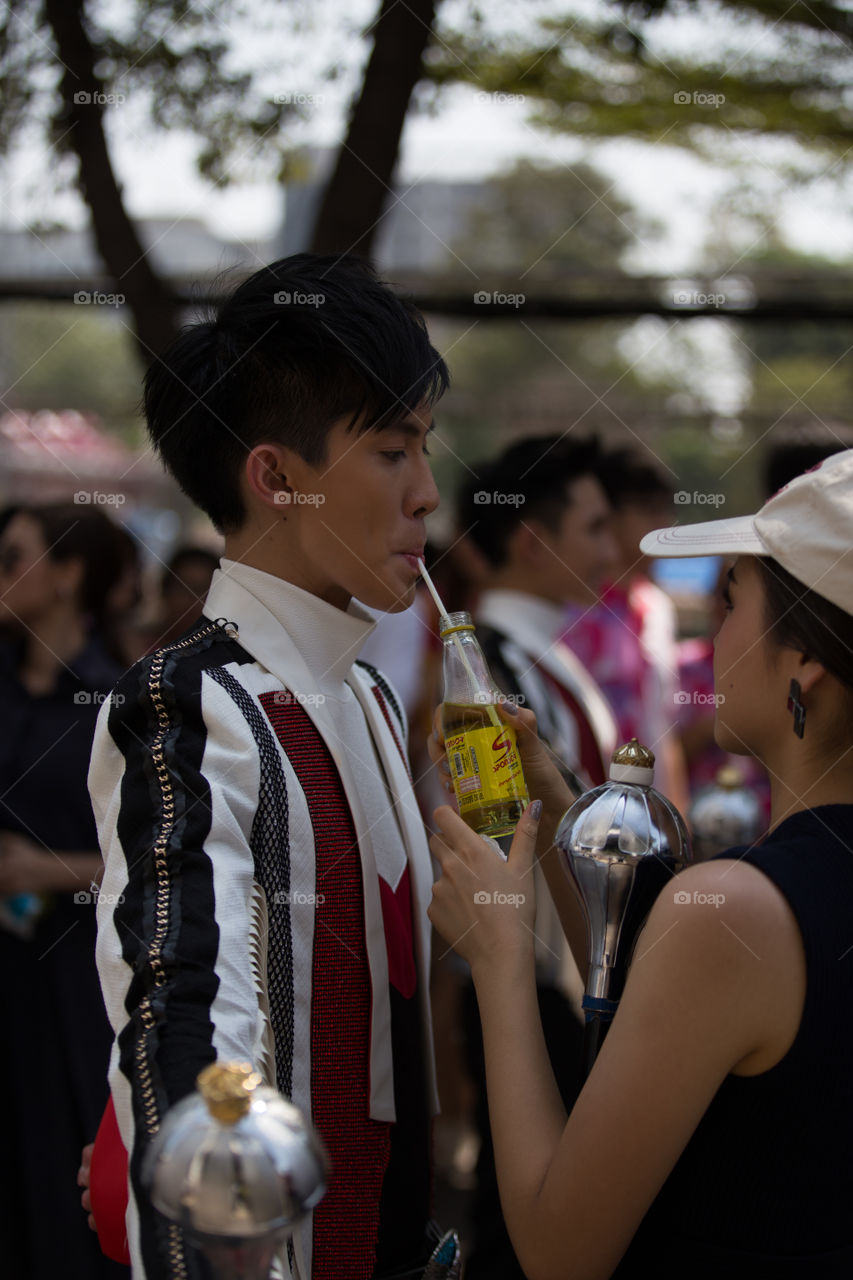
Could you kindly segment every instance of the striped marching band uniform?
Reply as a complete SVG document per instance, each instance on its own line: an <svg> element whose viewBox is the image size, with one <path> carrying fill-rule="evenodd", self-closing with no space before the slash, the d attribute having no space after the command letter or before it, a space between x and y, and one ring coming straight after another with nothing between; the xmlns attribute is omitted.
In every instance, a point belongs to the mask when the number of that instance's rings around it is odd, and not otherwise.
<svg viewBox="0 0 853 1280"><path fill-rule="evenodd" d="M147 1202L140 1180L143 1158L167 1110L194 1088L199 1070L214 1058L246 1060L314 1120L330 1153L332 1168L327 1194L280 1255L281 1274L299 1280L362 1280L418 1261L429 1214L429 1120L437 1108L428 999L430 857L407 767L405 715L386 680L356 656L375 623L354 601L345 612L277 577L223 559L197 626L179 641L141 660L120 680L99 718L88 779L106 868L98 906L98 967L114 1037L109 1080L121 1137L129 1156L127 1234L134 1280L204 1276L207 1264Z"/></svg>

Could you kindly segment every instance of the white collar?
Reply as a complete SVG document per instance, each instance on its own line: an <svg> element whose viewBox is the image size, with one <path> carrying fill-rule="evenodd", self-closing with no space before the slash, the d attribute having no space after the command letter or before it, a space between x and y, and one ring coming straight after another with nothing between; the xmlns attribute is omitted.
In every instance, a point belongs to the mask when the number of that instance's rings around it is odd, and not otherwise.
<svg viewBox="0 0 853 1280"><path fill-rule="evenodd" d="M478 601L476 611L477 619L484 624L492 626L508 634L525 648L530 644L547 646L557 638L562 630L563 612L561 606L539 597L522 591L500 589L483 591Z"/></svg>
<svg viewBox="0 0 853 1280"><path fill-rule="evenodd" d="M229 594L224 590L229 581L236 583L252 596L289 636L304 663L314 688L331 693L343 693L342 687L363 645L376 626L375 620L355 600L351 600L346 612L284 579L243 563L223 558L220 569L214 572L205 612L207 616L216 616L217 598ZM271 670L275 669L267 653L256 652L253 643L256 637L252 627L252 636L246 635L247 648ZM230 619L240 626L242 618Z"/></svg>

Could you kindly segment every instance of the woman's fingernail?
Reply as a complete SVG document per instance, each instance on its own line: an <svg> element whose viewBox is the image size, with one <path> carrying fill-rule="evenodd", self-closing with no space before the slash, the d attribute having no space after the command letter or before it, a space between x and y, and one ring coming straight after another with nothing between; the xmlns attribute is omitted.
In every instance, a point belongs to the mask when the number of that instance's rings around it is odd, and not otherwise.
<svg viewBox="0 0 853 1280"><path fill-rule="evenodd" d="M508 700L503 703L504 708L509 715L516 716L519 714L519 707L513 702Z"/></svg>
<svg viewBox="0 0 853 1280"><path fill-rule="evenodd" d="M542 801L539 799L533 801L528 811L531 818L534 822L538 822L541 816L542 808Z"/></svg>
<svg viewBox="0 0 853 1280"><path fill-rule="evenodd" d="M439 766L440 771L447 775L449 777L451 772L449 762L445 757L440 761Z"/></svg>

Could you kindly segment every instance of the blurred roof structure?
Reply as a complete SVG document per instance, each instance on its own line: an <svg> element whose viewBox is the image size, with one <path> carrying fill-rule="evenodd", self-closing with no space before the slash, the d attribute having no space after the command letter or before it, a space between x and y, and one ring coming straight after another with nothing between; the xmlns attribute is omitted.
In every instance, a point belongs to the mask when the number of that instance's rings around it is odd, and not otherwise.
<svg viewBox="0 0 853 1280"><path fill-rule="evenodd" d="M101 428L94 415L82 414L74 410L29 412L20 410L0 415L0 495L4 501L45 502L65 499L117 508L129 500L151 502L172 488L150 451L134 451Z"/></svg>

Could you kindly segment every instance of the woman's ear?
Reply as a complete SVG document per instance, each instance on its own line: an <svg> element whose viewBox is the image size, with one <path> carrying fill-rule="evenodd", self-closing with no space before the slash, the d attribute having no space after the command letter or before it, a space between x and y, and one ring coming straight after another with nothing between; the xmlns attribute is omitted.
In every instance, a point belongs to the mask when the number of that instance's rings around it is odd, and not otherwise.
<svg viewBox="0 0 853 1280"><path fill-rule="evenodd" d="M803 693L809 692L821 679L827 675L827 669L823 664L805 654L800 653L798 657L796 668L792 673L793 678L797 680Z"/></svg>

